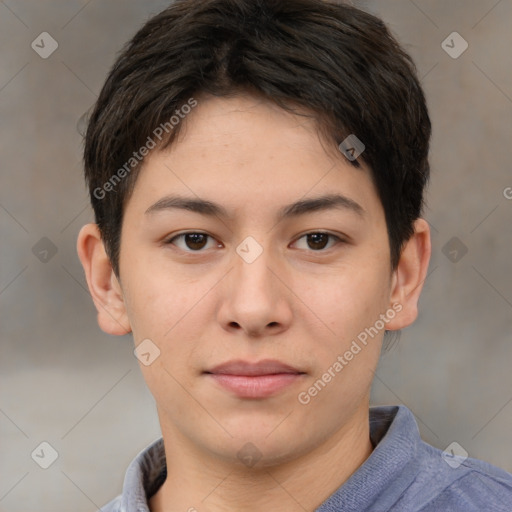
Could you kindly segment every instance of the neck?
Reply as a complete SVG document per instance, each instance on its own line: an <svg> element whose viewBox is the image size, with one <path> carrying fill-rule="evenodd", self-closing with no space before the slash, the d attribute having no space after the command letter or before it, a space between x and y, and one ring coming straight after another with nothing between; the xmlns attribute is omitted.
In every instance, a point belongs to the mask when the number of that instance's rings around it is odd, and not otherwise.
<svg viewBox="0 0 512 512"><path fill-rule="evenodd" d="M223 512L243 510L247 512L266 510L282 510L302 512L315 509L330 496L360 467L373 451L369 435L369 413L368 404L364 404L348 423L315 448L292 459L275 464L268 460L262 465L258 464L252 468L244 468L237 459L233 461L220 460L195 448L173 428L162 428L166 455L167 479L149 502L151 512L172 512L176 511L205 512Z"/></svg>

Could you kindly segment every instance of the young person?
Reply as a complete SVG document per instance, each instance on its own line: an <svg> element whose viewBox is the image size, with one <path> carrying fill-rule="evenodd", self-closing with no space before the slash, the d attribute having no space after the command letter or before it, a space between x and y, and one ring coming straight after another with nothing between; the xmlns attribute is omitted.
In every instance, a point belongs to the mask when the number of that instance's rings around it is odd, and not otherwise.
<svg viewBox="0 0 512 512"><path fill-rule="evenodd" d="M113 335L132 333L141 370L156 402L163 437L136 456L127 471L122 494L101 509L108 512L331 511L475 512L512 510L512 475L485 462L444 453L422 441L412 413L404 406L369 407L370 388L385 334L413 324L431 253L429 225L421 216L429 174L428 151L431 127L425 99L412 62L379 18L332 0L177 0L141 28L118 58L105 83L88 124L84 154L85 172L96 222L81 229L77 246L102 330Z"/></svg>

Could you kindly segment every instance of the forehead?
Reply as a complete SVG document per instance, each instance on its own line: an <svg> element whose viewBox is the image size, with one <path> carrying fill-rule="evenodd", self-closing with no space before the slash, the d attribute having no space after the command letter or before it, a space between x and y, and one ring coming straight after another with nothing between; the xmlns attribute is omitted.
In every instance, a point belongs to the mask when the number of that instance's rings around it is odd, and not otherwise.
<svg viewBox="0 0 512 512"><path fill-rule="evenodd" d="M314 118L292 114L267 101L250 96L223 98L207 96L198 98L198 106L185 117L178 136L167 149L153 152L146 158L136 182L133 200L146 208L168 193L199 197L226 204L236 208L258 204L263 208L276 210L301 198L337 193L341 193L370 210L372 201L379 203L369 171L364 165L355 169L339 151L333 150L319 135Z"/></svg>
<svg viewBox="0 0 512 512"><path fill-rule="evenodd" d="M178 142L194 145L200 150L203 146L220 153L225 152L237 153L242 161L244 154L253 154L260 151L273 151L270 157L277 156L288 148L298 148L303 153L317 153L334 159L332 146L328 152L326 142L321 140L316 128L316 122L312 114L298 108L298 114L294 114L265 99L250 95L239 95L232 97L214 97L203 93L198 100L198 106L184 120L182 130L178 138Z"/></svg>

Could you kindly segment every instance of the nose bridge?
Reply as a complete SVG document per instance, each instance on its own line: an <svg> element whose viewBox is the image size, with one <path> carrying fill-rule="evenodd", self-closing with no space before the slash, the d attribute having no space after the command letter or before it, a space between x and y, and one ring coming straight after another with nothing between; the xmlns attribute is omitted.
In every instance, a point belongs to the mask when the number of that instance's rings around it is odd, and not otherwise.
<svg viewBox="0 0 512 512"><path fill-rule="evenodd" d="M283 294L285 289L274 274L276 268L280 266L273 256L273 251L262 244L252 237L247 237L236 248L233 263L234 267L225 286L222 301L220 320L226 329L238 325L249 335L253 335L264 332L266 328L272 328L275 333L288 326L291 320L291 308L287 304Z"/></svg>
<svg viewBox="0 0 512 512"><path fill-rule="evenodd" d="M234 277L237 284L236 288L244 294L246 293L255 296L261 293L271 293L273 287L271 282L275 277L268 267L272 267L271 256L271 251L252 236L247 236L236 248Z"/></svg>

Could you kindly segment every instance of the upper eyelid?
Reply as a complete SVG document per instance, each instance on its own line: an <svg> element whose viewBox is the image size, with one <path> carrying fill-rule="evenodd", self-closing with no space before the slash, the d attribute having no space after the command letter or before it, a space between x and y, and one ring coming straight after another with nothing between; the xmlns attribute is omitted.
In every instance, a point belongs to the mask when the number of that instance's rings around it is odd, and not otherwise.
<svg viewBox="0 0 512 512"><path fill-rule="evenodd" d="M188 231L176 234L170 237L165 238L164 241L165 243L169 243L175 239L190 234L197 234L204 235L216 240L216 237L208 233L200 231L196 231L192 230L193 231Z"/></svg>
<svg viewBox="0 0 512 512"><path fill-rule="evenodd" d="M303 233L297 236L297 239L301 238L309 234L324 234L335 237L342 238L342 235L336 234L328 231L318 230L311 230ZM170 241L176 238L189 234L201 234L207 236L211 238L216 238L209 233L200 231L191 230L176 234L166 240Z"/></svg>

